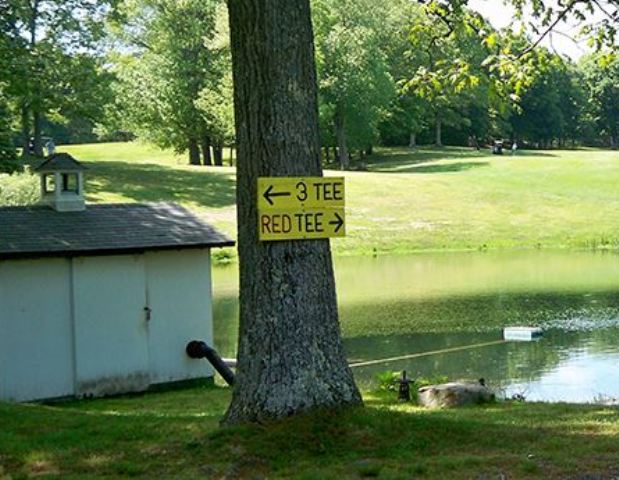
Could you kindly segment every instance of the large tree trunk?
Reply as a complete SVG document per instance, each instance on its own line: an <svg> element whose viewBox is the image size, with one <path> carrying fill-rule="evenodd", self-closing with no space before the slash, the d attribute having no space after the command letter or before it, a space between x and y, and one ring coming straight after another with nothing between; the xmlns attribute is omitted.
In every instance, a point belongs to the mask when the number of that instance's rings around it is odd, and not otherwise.
<svg viewBox="0 0 619 480"><path fill-rule="evenodd" d="M279 418L318 407L337 408L362 403L347 362L341 340L329 240L262 242L258 241L257 178L269 176L321 176L315 67L309 0L229 0L231 39L233 65L237 143L237 196L238 244L240 271L240 313L237 375L231 404L226 414L225 423L240 423Z"/></svg>
<svg viewBox="0 0 619 480"><path fill-rule="evenodd" d="M440 147L444 146L442 144L442 121L439 117L436 121L436 146Z"/></svg>
<svg viewBox="0 0 619 480"><path fill-rule="evenodd" d="M34 155L39 157L43 157L42 130L42 115L37 111L33 111L33 134L34 140L33 145L34 151Z"/></svg>
<svg viewBox="0 0 619 480"><path fill-rule="evenodd" d="M342 170L345 170L349 168L349 156L346 139L345 123L344 114L338 105L337 111L335 115L335 122L336 138L338 150L338 159Z"/></svg>
<svg viewBox="0 0 619 480"><path fill-rule="evenodd" d="M30 138L30 124L29 111L26 106L22 106L21 113L21 123L23 140L22 149L22 158L26 158L29 154Z"/></svg>
<svg viewBox="0 0 619 480"><path fill-rule="evenodd" d="M188 149L189 161L190 165L201 165L200 158L200 152L199 148L198 143L195 139L188 139Z"/></svg>
<svg viewBox="0 0 619 480"><path fill-rule="evenodd" d="M213 147L213 151L214 165L217 166L223 166L223 146L219 144L214 144Z"/></svg>
<svg viewBox="0 0 619 480"><path fill-rule="evenodd" d="M210 140L207 135L202 138L201 146L203 159L203 164L207 166L211 166L212 164L211 152L210 147Z"/></svg>

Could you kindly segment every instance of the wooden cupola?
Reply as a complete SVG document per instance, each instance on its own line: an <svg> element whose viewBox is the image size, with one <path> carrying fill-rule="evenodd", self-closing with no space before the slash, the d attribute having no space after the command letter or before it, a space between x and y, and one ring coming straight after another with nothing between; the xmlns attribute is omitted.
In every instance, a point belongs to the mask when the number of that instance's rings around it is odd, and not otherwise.
<svg viewBox="0 0 619 480"><path fill-rule="evenodd" d="M71 156L67 153L58 153L50 156L34 170L40 175L41 202L60 212L80 211L85 210L85 206L83 174L85 167Z"/></svg>

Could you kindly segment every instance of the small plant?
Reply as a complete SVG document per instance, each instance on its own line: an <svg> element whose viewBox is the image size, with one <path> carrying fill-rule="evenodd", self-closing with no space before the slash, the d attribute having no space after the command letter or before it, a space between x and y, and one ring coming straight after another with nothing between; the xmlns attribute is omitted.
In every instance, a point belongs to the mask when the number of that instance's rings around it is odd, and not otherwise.
<svg viewBox="0 0 619 480"><path fill-rule="evenodd" d="M233 253L228 249L226 250L223 249L212 252L213 263L216 265L227 265L232 264L235 258Z"/></svg>
<svg viewBox="0 0 619 480"><path fill-rule="evenodd" d="M397 371L384 371L386 372L381 372L376 375L376 378L378 382L378 389L382 391L397 391L397 382L400 377L401 372Z"/></svg>

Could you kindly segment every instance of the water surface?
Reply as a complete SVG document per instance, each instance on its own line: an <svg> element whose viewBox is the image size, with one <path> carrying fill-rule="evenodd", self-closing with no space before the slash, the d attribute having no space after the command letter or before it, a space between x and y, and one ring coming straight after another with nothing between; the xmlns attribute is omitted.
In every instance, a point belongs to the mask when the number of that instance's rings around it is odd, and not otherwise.
<svg viewBox="0 0 619 480"><path fill-rule="evenodd" d="M619 255L612 253L523 251L515 252L446 253L374 258L354 257L336 259L335 267L343 337L350 362L359 362L500 340L503 327L516 325L539 326L544 329L544 338L535 342L510 342L353 369L357 380L363 386L376 385L376 376L379 372L408 370L410 376L436 377L445 376L451 379L483 379L508 396L520 394L529 400L586 402L619 399ZM235 356L238 321L238 287L236 267L221 267L214 270L215 345L224 356Z"/></svg>

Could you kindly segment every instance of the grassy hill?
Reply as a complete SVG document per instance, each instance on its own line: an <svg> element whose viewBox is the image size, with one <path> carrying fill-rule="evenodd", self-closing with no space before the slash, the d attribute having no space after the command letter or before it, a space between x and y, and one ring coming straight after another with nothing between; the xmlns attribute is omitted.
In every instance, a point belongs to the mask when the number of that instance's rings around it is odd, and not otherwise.
<svg viewBox="0 0 619 480"><path fill-rule="evenodd" d="M347 238L332 241L335 254L376 254L437 250L458 250L508 248L619 248L619 151L588 150L519 152L516 156L494 156L485 151L448 147L444 148L394 149L379 149L365 164L366 171L346 172ZM202 213L221 229L235 236L235 181L233 167L203 167L186 165L186 158L136 143L119 143L60 147L87 163L88 200L95 202L156 201L175 201ZM327 170L325 175L342 175L341 171Z"/></svg>

